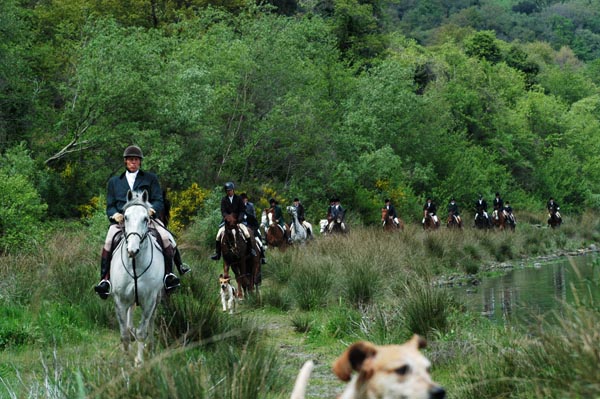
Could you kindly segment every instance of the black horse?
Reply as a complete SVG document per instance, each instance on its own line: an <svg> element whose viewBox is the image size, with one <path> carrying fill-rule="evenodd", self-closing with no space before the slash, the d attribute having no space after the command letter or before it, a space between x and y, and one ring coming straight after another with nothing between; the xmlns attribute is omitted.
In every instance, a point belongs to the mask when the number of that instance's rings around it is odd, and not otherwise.
<svg viewBox="0 0 600 399"><path fill-rule="evenodd" d="M491 226L490 221L489 219L485 217L484 212L481 208L480 210L477 210L474 223L475 223L475 227L479 229L489 229Z"/></svg>
<svg viewBox="0 0 600 399"><path fill-rule="evenodd" d="M562 219L559 214L557 210L552 210L550 213L549 218L547 223L551 228L555 228L560 227L561 223L562 223Z"/></svg>

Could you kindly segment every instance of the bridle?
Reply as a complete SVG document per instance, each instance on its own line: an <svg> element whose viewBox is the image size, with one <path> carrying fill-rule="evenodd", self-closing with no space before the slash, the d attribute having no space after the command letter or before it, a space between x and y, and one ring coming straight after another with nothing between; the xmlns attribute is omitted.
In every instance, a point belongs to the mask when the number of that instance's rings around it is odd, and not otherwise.
<svg viewBox="0 0 600 399"><path fill-rule="evenodd" d="M135 303L139 305L138 292L138 280L141 276L147 272L152 264L154 255L154 250L153 245L150 245L151 249L151 254L150 259L147 265L143 269L141 273L137 273L136 256L132 257L132 271L130 272L126 266L123 257L122 250L121 253L121 258L122 264L126 272L134 281ZM127 233L124 223L123 228L125 233L125 237L124 244L122 247L126 249L129 237L134 236L139 237L140 241L140 247L149 235L149 231L146 225L146 230L143 235L135 231L133 232ZM142 204L133 204L128 207L139 206L143 207L146 209L148 208Z"/></svg>

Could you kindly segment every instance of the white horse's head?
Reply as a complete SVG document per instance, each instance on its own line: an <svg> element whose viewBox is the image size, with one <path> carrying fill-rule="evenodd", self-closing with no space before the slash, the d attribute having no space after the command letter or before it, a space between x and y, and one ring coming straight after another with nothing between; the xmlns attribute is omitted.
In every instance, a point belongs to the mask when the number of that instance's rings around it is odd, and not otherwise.
<svg viewBox="0 0 600 399"><path fill-rule="evenodd" d="M290 214L294 217L297 217L297 208L294 206L287 206L287 208L286 208L289 214Z"/></svg>
<svg viewBox="0 0 600 399"><path fill-rule="evenodd" d="M129 191L127 197L128 202L124 205L124 230L128 253L130 257L134 257L139 253L142 242L147 238L148 230L148 225L150 217L149 210L152 206L148 201L148 193L145 189L142 193Z"/></svg>

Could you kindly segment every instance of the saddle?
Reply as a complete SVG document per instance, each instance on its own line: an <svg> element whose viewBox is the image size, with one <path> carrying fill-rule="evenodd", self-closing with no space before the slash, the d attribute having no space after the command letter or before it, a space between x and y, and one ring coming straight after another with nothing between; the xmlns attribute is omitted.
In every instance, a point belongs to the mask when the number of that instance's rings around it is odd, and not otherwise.
<svg viewBox="0 0 600 399"><path fill-rule="evenodd" d="M124 239L125 235L123 230L119 230L113 238L111 248L112 248L111 255L116 251L119 245ZM155 228L149 227L148 233L154 237L157 244L157 248L162 252L164 252L164 249L160 235Z"/></svg>

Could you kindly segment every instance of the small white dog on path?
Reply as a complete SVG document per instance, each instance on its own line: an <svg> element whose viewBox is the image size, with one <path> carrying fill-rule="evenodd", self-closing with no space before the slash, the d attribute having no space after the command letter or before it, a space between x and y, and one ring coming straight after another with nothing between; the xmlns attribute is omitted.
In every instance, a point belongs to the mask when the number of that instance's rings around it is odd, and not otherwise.
<svg viewBox="0 0 600 399"><path fill-rule="evenodd" d="M220 295L222 306L223 313L229 311L230 314L234 314L237 300L237 291L235 287L230 284L230 276L226 275L220 274L219 278L220 290Z"/></svg>

